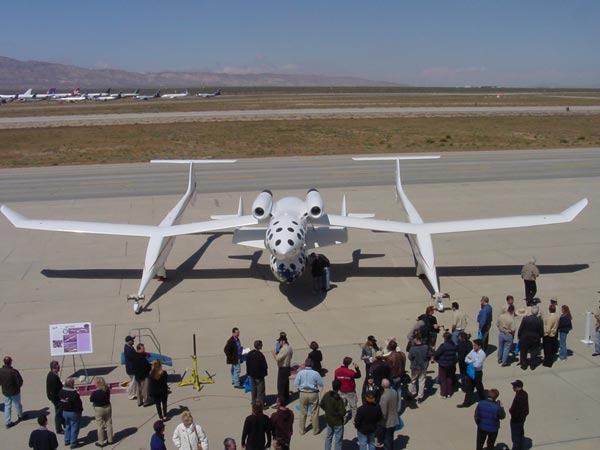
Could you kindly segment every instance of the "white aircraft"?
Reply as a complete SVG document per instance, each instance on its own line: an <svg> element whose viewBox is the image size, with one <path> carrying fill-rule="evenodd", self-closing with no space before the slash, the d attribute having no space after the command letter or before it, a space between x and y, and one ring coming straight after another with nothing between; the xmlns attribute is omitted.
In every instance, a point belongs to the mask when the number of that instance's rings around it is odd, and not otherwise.
<svg viewBox="0 0 600 450"><path fill-rule="evenodd" d="M141 100L148 100L156 98L160 98L161 96L160 90L155 93L156 94L150 95L136 95L134 98Z"/></svg>
<svg viewBox="0 0 600 450"><path fill-rule="evenodd" d="M102 95L94 97L90 97L94 100L99 101L109 101L116 100L120 98L118 95L119 94L111 94L109 95Z"/></svg>
<svg viewBox="0 0 600 450"><path fill-rule="evenodd" d="M0 95L0 100L1 100L5 102L10 101L21 100L23 101L32 100L36 99L37 95L38 94L32 93L32 89L31 88L29 89L23 93L19 93L6 95Z"/></svg>
<svg viewBox="0 0 600 450"><path fill-rule="evenodd" d="M104 97L112 95L111 94L111 88L108 88L105 92L95 93L87 93L87 91L84 95L88 98Z"/></svg>
<svg viewBox="0 0 600 450"><path fill-rule="evenodd" d="M17 97L18 99L19 94L0 94L0 101L3 103L9 102L15 100Z"/></svg>
<svg viewBox="0 0 600 450"><path fill-rule="evenodd" d="M66 97L56 98L53 100L64 102L73 102L86 101L90 99L87 94L77 94L79 95L68 96Z"/></svg>
<svg viewBox="0 0 600 450"><path fill-rule="evenodd" d="M523 227L571 222L587 205L587 199L582 199L559 214L536 215L424 223L402 188L400 177L400 160L432 159L440 156L407 156L403 157L353 158L357 160L396 160L396 191L408 217L408 222L373 219L371 214L348 214L344 196L340 215L326 214L322 197L316 189L309 189L305 198L287 197L274 201L271 192L263 191L254 199L251 215L244 215L241 197L237 214L224 216L214 216L208 221L180 224L183 212L191 200L195 190L194 164L207 163L230 163L236 160L155 160L154 163L189 163L189 177L187 191L175 206L165 217L158 226L55 220L29 219L2 204L0 210L16 228L82 233L145 237L149 238L141 281L137 294L127 297L134 300L134 312L140 312L140 300L144 300L144 292L152 278L166 276L165 263L177 236L189 235L234 228L233 243L267 250L270 255L270 268L277 280L290 284L301 276L308 264L307 250L347 242L347 227L377 231L401 233L407 236L415 258L417 275L423 275L429 280L438 309L443 310L442 299L444 295L440 293L431 238L433 234Z"/></svg>
<svg viewBox="0 0 600 450"><path fill-rule="evenodd" d="M182 93L173 93L163 94L162 93L161 98L172 99L183 97L185 97L189 95L189 92L186 88L186 91Z"/></svg>
<svg viewBox="0 0 600 450"><path fill-rule="evenodd" d="M134 98L138 96L140 91L140 89L136 89L134 92L124 93L125 92L120 92L117 94L112 94L110 95L116 98Z"/></svg>
<svg viewBox="0 0 600 450"><path fill-rule="evenodd" d="M33 93L31 88L22 94L18 94L17 98L14 100L24 101L28 101L35 100L37 96L37 94Z"/></svg>
<svg viewBox="0 0 600 450"><path fill-rule="evenodd" d="M202 98L209 98L217 96L219 96L222 94L221 89L218 90L212 93L199 93L196 95Z"/></svg>
<svg viewBox="0 0 600 450"><path fill-rule="evenodd" d="M56 100L58 99L62 99L68 97L72 97L79 96L80 94L80 88L77 88L70 93L55 93L52 95L52 99Z"/></svg>
<svg viewBox="0 0 600 450"><path fill-rule="evenodd" d="M53 97L54 96L56 92L56 88L49 88L46 93L42 94L36 94L36 99L39 100L46 100Z"/></svg>

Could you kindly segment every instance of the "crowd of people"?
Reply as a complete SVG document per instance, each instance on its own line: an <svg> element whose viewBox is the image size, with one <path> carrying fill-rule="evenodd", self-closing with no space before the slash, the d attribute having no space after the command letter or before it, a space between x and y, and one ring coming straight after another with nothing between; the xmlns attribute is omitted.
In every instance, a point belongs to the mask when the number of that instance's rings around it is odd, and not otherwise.
<svg viewBox="0 0 600 450"><path fill-rule="evenodd" d="M517 361L522 370L534 369L541 364L547 367L567 358L567 336L573 327L569 305L559 305L555 296L544 309L536 296L537 268L533 259L523 269L522 275L525 282L525 304L518 308L512 295L508 295L494 323L492 306L488 297L481 297L479 314L472 326L457 301L452 303L451 326L446 328L437 322L434 306L428 306L417 319L407 335L405 351L396 337L387 338L381 346L373 334L368 336L358 356L364 365L364 373L351 355L344 356L339 367L334 370L329 383L324 382L329 372L323 366L323 355L317 342L310 342L309 351L299 367L292 364L294 351L285 332L280 333L271 352L277 368L277 392L275 404L268 406L265 386L269 368L261 340L254 340L252 351L243 350L239 327L234 327L224 347L225 361L230 366L231 382L234 389L247 389L250 393L251 413L244 421L241 431L241 447L248 450L289 449L294 433L294 412L287 406L291 403L290 377L298 396L298 434L321 434L320 415L325 417L325 450L341 450L345 428L351 426L355 429L360 450L392 449L395 431L402 430L405 407L418 408L433 394L433 384L439 383L438 396L445 401L462 391L464 397L457 408L470 408L475 402L476 448L494 447L501 421L507 416L497 388L484 389L484 368L492 352L489 344L490 332L495 324L498 336L497 363L506 368ZM165 435L165 422L170 419L167 407L170 392L166 373L159 359L150 362L143 343L135 344L135 336L126 336L124 350L126 372L129 377L127 396L141 407L155 404L158 420L153 425L154 434L150 438L150 450L165 450L172 447ZM54 432L48 429L47 415L37 417L39 427L30 434L29 447L38 450L56 449L59 445L56 434L63 435L65 445L73 449L83 444L79 438L83 404L73 378L60 379L60 363L51 360L46 382L47 397L54 410ZM21 402L20 391L24 381L8 355L0 371L6 428L11 428L26 418ZM97 377L90 399L97 425L97 447L103 447L114 443L110 387L103 378ZM511 382L514 396L509 410L512 450L522 450L525 434L524 425L529 412L529 399L521 379ZM170 440L175 448L186 450L208 450L208 435L188 411L184 410ZM600 356L600 309L596 316L596 345L593 356ZM237 442L229 436L223 443L224 450L237 450ZM433 364L437 365L437 376L432 380L428 375ZM12 421L13 406L16 411L17 421ZM269 416L265 413L270 406L274 410ZM246 374L242 376L242 366L245 362Z"/></svg>

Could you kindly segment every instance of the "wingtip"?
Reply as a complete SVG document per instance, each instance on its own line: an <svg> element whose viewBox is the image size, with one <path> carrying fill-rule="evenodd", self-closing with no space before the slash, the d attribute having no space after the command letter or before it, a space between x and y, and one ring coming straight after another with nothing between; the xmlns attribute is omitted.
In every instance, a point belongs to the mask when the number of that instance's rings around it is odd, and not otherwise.
<svg viewBox="0 0 600 450"><path fill-rule="evenodd" d="M26 220L26 217L9 208L8 206L4 205L0 205L0 210L2 213L14 226L18 226L18 223L23 220Z"/></svg>
<svg viewBox="0 0 600 450"><path fill-rule="evenodd" d="M587 198L583 198L583 199L579 201L573 205L563 211L561 214L565 216L569 222L579 215L582 210L588 205L588 200Z"/></svg>

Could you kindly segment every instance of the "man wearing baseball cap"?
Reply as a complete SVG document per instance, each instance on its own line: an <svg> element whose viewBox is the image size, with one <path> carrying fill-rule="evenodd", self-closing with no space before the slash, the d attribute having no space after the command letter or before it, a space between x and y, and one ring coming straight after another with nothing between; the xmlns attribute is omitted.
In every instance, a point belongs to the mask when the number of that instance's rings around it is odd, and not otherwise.
<svg viewBox="0 0 600 450"><path fill-rule="evenodd" d="M136 357L136 350L134 346L134 342L135 336L129 335L125 337L124 353L125 365L126 372L129 377L129 382L127 388L127 393L128 399L132 400L137 398L137 391L135 387L136 383L134 381L134 361Z"/></svg>
<svg viewBox="0 0 600 450"><path fill-rule="evenodd" d="M511 418L510 423L512 444L513 442L512 450L520 450L523 448L524 432L524 425L526 418L529 413L528 395L526 391L523 390L523 382L520 380L516 380L511 383L515 394L512 404L509 410Z"/></svg>

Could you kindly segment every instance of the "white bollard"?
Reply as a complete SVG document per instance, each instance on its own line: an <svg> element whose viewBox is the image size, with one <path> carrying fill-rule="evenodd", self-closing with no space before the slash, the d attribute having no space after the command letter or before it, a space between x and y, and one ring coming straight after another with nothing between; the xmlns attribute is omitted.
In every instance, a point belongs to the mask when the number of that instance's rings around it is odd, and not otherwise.
<svg viewBox="0 0 600 450"><path fill-rule="evenodd" d="M585 344L591 345L593 342L591 339L591 327L593 314L589 311L587 311L586 314L585 330L584 339L580 340Z"/></svg>

